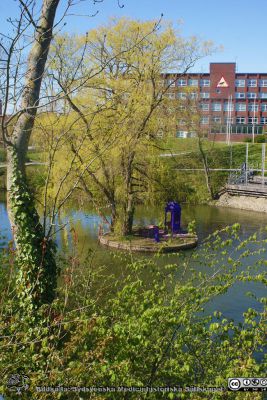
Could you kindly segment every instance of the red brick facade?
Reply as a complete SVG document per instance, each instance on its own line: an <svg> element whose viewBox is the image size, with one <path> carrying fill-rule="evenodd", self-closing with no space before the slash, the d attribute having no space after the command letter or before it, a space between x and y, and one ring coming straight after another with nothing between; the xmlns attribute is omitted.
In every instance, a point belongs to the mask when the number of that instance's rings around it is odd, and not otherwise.
<svg viewBox="0 0 267 400"><path fill-rule="evenodd" d="M210 73L191 73L183 75L173 74L165 74L164 77L166 84L173 82L170 86L169 95L173 99L178 98L182 99L183 93L188 93L188 87L195 93L201 112L202 117L201 124L210 134L215 133L221 136L222 141L226 131L230 132L232 140L236 140L249 136L251 137L252 133L259 134L267 130L267 73L244 73L236 72L236 63L210 63ZM177 134L185 129L178 121Z"/></svg>

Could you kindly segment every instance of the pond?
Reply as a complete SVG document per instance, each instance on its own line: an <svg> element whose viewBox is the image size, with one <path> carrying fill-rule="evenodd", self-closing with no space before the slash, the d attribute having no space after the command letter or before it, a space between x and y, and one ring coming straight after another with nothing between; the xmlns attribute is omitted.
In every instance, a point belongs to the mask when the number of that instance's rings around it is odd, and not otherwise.
<svg viewBox="0 0 267 400"><path fill-rule="evenodd" d="M65 228L57 232L56 237L58 248L61 249L70 244L72 235L71 228L74 228L78 238L77 250L82 256L93 250L94 258L94 264L104 265L108 266L110 272L119 275L123 265L119 258L114 256L114 252L104 247L100 246L97 239L98 229L100 219L90 207L80 210L72 206L62 212L60 218L60 224L67 224ZM211 233L228 225L238 222L241 226L240 236L243 240L255 232L258 232L267 226L267 214L249 211L204 205L190 206L186 205L182 207L182 226L185 228L190 221L195 220L197 232L200 242ZM220 295L207 306L207 311L219 310L227 317L237 320L241 320L243 312L249 307L257 307L258 303L246 294L249 291L256 292L258 297L262 297L266 296L265 289L261 284L249 283L234 284L230 289L227 294ZM158 223L162 221L164 217L163 207L149 207L139 206L136 211L135 222L139 224L147 224ZM11 232L7 214L4 196L0 197L0 233L5 236L7 240L11 240ZM162 256L160 262L165 263L174 263L178 262L178 256L174 254L166 256ZM249 261L253 263L253 256L251 256ZM136 254L135 257L141 257ZM148 255L144 257L152 257Z"/></svg>

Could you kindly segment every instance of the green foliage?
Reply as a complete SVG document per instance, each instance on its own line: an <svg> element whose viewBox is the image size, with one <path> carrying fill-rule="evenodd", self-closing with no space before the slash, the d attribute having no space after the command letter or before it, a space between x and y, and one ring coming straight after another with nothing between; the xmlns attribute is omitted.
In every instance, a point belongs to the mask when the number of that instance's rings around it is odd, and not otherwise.
<svg viewBox="0 0 267 400"><path fill-rule="evenodd" d="M39 220L39 216L36 210L33 197L29 190L27 183L20 170L19 170L16 151L13 148L12 159L12 181L9 194L10 200L10 208L12 215L14 227L14 234L16 242L16 265L18 269L16 284L17 294L20 300L20 306L30 312L43 304L51 302L54 298L57 282L57 268L55 258L55 247L54 243L46 238Z"/></svg>
<svg viewBox="0 0 267 400"><path fill-rule="evenodd" d="M196 221L194 220L190 222L189 222L187 227L188 233L190 233L195 234L196 232Z"/></svg>
<svg viewBox="0 0 267 400"><path fill-rule="evenodd" d="M123 274L118 279L110 275L108 268L95 269L91 255L82 263L74 251L60 260L62 267L61 283L58 297L52 305L39 308L34 327L22 318L17 309L18 301L14 296L14 269L4 276L5 288L1 303L0 323L2 332L1 341L0 365L2 378L0 392L9 395L5 383L9 375L16 372L27 374L31 378L30 390L22 395L22 399L51 399L51 393L39 393L34 390L34 386L153 386L209 386L226 387L228 376L262 376L267 364L257 362L255 356L266 348L265 333L266 301L255 295L259 307L248 309L243 315L243 321L238 323L228 319L218 311L209 316L203 310L216 296L227 292L234 283L251 281L266 285L262 253L266 242L263 236L253 235L242 243L237 235L240 227L236 224L210 236L204 245L188 257L182 254L177 255L177 263L163 265L158 255L153 258L130 258L116 252L113 256L121 259L125 262ZM203 392L179 393L180 399L245 399L244 395L224 391L212 393ZM252 251L259 256L252 270L241 265ZM112 393L91 393L89 398L96 399L105 398L114 400L118 399L118 392ZM77 393L53 393L54 399L76 399ZM170 393L151 392L149 399L173 398ZM129 398L145 399L147 394L137 393ZM80 399L88 398L88 394L79 392ZM202 265L208 266L208 271L204 274ZM256 393L252 399L259 399Z"/></svg>
<svg viewBox="0 0 267 400"><path fill-rule="evenodd" d="M265 143L266 139L265 135L256 135L255 138L255 143Z"/></svg>

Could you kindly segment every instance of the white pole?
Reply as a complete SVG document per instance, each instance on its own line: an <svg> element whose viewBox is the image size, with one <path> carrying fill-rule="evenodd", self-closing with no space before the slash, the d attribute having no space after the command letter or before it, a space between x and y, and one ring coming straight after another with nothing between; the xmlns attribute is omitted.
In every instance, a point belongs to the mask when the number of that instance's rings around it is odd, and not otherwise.
<svg viewBox="0 0 267 400"><path fill-rule="evenodd" d="M230 120L230 96L228 96L227 109L227 127L226 140L226 144L229 145L229 136L230 124L229 126Z"/></svg>
<svg viewBox="0 0 267 400"><path fill-rule="evenodd" d="M232 110L232 94L230 97L230 103L229 108L230 106L230 111L229 126L229 144L230 146L231 138L231 126Z"/></svg>
<svg viewBox="0 0 267 400"><path fill-rule="evenodd" d="M247 186L248 181L247 177L248 165L248 147L249 143L246 143L246 155L245 170L245 182Z"/></svg>
<svg viewBox="0 0 267 400"><path fill-rule="evenodd" d="M254 98L254 107L253 118L252 133L252 141L254 144L255 140L255 110L256 102L256 98Z"/></svg>
<svg viewBox="0 0 267 400"><path fill-rule="evenodd" d="M228 144L228 116L229 112L228 105L229 101L228 100L227 107L227 119L226 123L227 121L226 126L226 144Z"/></svg>
<svg viewBox="0 0 267 400"><path fill-rule="evenodd" d="M266 184L265 183L265 148L266 150L265 146L265 143L262 143L262 185Z"/></svg>

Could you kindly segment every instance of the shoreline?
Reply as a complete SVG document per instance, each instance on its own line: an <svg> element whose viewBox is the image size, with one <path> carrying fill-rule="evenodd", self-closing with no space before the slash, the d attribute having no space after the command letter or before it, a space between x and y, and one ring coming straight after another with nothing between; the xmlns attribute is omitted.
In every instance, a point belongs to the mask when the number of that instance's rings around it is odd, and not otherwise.
<svg viewBox="0 0 267 400"><path fill-rule="evenodd" d="M208 204L213 205L220 207L225 207L238 209L250 211L261 212L267 213L267 198L259 197L255 197L243 195L239 196L233 195L227 194L229 193L223 193L218 200L217 200Z"/></svg>

